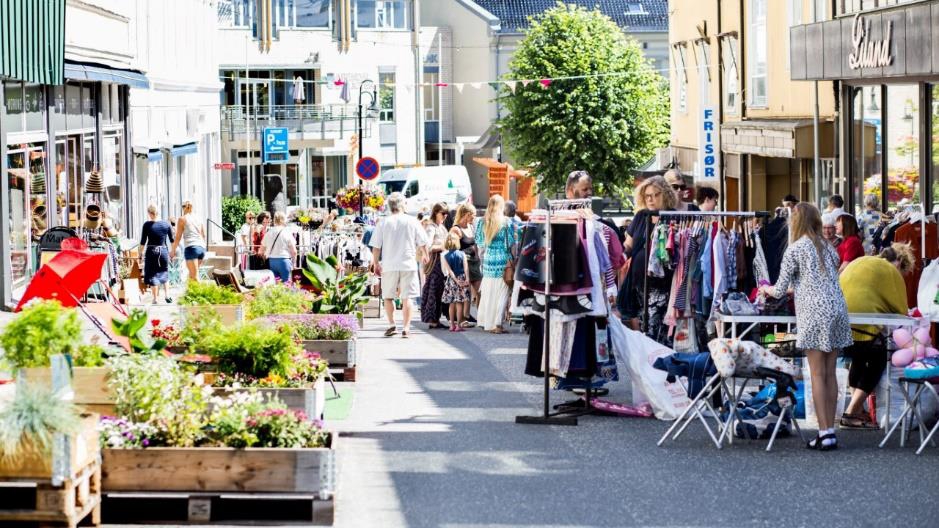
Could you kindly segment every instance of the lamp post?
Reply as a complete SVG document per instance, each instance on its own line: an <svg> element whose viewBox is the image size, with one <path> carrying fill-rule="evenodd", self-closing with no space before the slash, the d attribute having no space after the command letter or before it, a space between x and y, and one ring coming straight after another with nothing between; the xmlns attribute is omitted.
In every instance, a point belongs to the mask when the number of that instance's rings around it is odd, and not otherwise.
<svg viewBox="0 0 939 528"><path fill-rule="evenodd" d="M373 80L366 79L359 85L358 104L358 158L360 161L363 157L363 106L363 95L369 95L371 101L367 110L370 115L374 112L379 112L380 110L377 105L378 99L377 88ZM359 182L360 190L359 194L360 216L364 216L364 188L360 177ZM372 84L372 92L366 92L363 90L367 84Z"/></svg>

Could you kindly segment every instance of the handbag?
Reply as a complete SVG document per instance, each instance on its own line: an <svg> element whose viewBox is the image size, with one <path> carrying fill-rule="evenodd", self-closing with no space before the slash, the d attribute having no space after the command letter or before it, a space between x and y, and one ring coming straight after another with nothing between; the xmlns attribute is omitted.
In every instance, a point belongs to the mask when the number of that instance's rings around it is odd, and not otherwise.
<svg viewBox="0 0 939 528"><path fill-rule="evenodd" d="M434 252L431 257L426 263L422 264L422 271L425 277L430 275L433 271L435 267L440 254L440 252Z"/></svg>
<svg viewBox="0 0 939 528"><path fill-rule="evenodd" d="M514 286L515 270L516 264L512 249L514 245L509 243L509 232L506 232L504 240L508 256L505 267L503 271L503 281L511 291ZM511 229L511 226L506 225L505 229Z"/></svg>

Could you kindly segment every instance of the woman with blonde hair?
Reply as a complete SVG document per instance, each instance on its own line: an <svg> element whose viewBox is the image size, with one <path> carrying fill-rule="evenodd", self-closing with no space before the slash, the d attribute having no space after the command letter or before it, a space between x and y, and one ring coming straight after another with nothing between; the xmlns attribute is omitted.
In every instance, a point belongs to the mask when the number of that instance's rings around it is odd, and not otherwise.
<svg viewBox="0 0 939 528"><path fill-rule="evenodd" d="M648 255L647 232L659 219L653 214L658 211L674 211L678 204L678 198L674 190L662 176L654 176L644 180L636 187L635 194L636 213L628 228L625 243L625 253L631 259L630 270L620 290L616 303L623 319L628 322L633 329L638 329L644 306L647 318L647 334L660 343L667 344L668 327L662 324L666 313L672 278L669 269L664 277L648 277L648 296L644 299L644 287Z"/></svg>
<svg viewBox="0 0 939 528"><path fill-rule="evenodd" d="M184 247L184 256L188 272L188 281L198 281L198 268L201 264L206 252L206 242L205 231L201 221L192 214L193 206L190 201L185 201L182 205L182 216L177 220L175 241L170 252L170 257L175 259L177 246L182 243Z"/></svg>
<svg viewBox="0 0 939 528"><path fill-rule="evenodd" d="M516 242L514 231L504 215L505 200L497 194L490 197L484 217L477 225L475 236L477 246L482 250L482 278L479 304L477 317L479 326L492 333L504 333L502 325L506 312L510 290L504 279L504 273L512 260L512 249Z"/></svg>
<svg viewBox="0 0 939 528"><path fill-rule="evenodd" d="M259 250L261 256L267 259L269 268L280 282L286 283L291 281L291 273L297 254L297 246L293 235L286 227L286 215L278 210L273 217L274 227L265 232Z"/></svg>
<svg viewBox="0 0 939 528"><path fill-rule="evenodd" d="M802 201L793 207L789 222L789 244L784 254L777 283L773 286L761 286L760 292L778 298L787 294L788 287L792 286L795 293L795 312L797 327L797 348L805 351L811 372L812 393L819 424L818 436L806 444L808 448L824 451L837 449L838 445L834 424L838 391L835 368L839 351L853 344L846 302L839 281L839 258L834 248L823 239L821 214L815 206Z"/></svg>
<svg viewBox="0 0 939 528"><path fill-rule="evenodd" d="M475 240L476 228L475 220L477 212L475 207L468 202L458 206L454 219L454 224L451 230L458 232L460 239L460 249L466 256L468 265L467 276L470 285L471 297L464 303L463 312L465 321L462 326L466 328L474 325L476 321L470 314L471 303L478 303L480 286L482 279L482 265L478 247Z"/></svg>

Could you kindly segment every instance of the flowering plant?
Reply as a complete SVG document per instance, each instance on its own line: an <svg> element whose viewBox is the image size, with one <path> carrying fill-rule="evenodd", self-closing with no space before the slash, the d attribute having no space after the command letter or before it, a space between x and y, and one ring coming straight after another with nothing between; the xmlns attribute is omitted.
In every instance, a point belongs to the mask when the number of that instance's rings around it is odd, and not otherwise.
<svg viewBox="0 0 939 528"><path fill-rule="evenodd" d="M247 387L270 388L307 388L311 387L328 372L328 362L321 358L320 354L316 352L302 352L294 357L290 371L286 376L275 373L270 373L262 378L240 373L229 374L219 373L215 382L215 386L238 388Z"/></svg>
<svg viewBox="0 0 939 528"><path fill-rule="evenodd" d="M296 340L331 340L342 341L352 339L355 335L358 325L357 319L353 315L341 314L316 317L271 317L271 321L288 329Z"/></svg>
<svg viewBox="0 0 939 528"><path fill-rule="evenodd" d="M248 304L247 317L251 319L272 315L309 313L313 305L313 300L310 293L291 283L274 283L257 288Z"/></svg>
<svg viewBox="0 0 939 528"><path fill-rule="evenodd" d="M140 448L158 444L162 441L158 429L149 423L141 422L131 422L123 418L113 417L102 417L98 425L99 436L102 444L112 448Z"/></svg>
<svg viewBox="0 0 939 528"><path fill-rule="evenodd" d="M155 339L161 339L165 341L167 346L183 346L184 344L181 337L181 331L177 327L169 323L161 325L162 321L158 319L154 319L150 320L151 326L150 336Z"/></svg>
<svg viewBox="0 0 939 528"><path fill-rule="evenodd" d="M237 393L229 398L213 398L213 410L207 419L206 436L210 444L237 448L260 447L304 448L323 447L326 443L327 437L319 420L310 420L302 411L289 409L279 400L268 398L257 392Z"/></svg>
<svg viewBox="0 0 939 528"><path fill-rule="evenodd" d="M384 193L379 188L372 186L351 186L342 188L338 191L336 200L339 206L343 208L359 212L360 196L361 194L361 201L365 206L379 211L383 208L385 201Z"/></svg>

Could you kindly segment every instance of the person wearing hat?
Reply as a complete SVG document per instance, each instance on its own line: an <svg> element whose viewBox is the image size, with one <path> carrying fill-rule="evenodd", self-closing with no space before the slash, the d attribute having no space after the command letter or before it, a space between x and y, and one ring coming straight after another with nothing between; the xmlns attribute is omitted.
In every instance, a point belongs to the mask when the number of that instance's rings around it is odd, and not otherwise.
<svg viewBox="0 0 939 528"><path fill-rule="evenodd" d="M691 202L693 190L688 187L683 178L677 170L673 169L669 169L664 175L665 180L672 188L678 197L678 204L676 208L677 211L699 211L698 206Z"/></svg>
<svg viewBox="0 0 939 528"><path fill-rule="evenodd" d="M823 238L834 247L837 248L841 243L841 239L837 236L836 217L830 213L822 213L823 234Z"/></svg>

